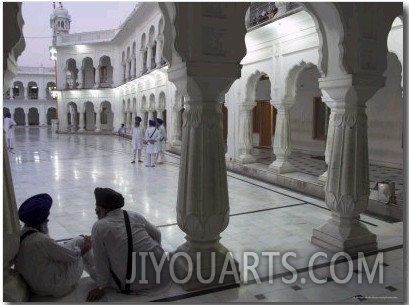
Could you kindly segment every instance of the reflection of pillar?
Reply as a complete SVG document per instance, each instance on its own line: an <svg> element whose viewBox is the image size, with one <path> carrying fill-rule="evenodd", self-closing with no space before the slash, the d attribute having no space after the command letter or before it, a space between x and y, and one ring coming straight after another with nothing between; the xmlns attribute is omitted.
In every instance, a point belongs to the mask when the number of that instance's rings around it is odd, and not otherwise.
<svg viewBox="0 0 409 305"><path fill-rule="evenodd" d="M173 109L173 113L172 117L174 118L172 122L172 132L173 136L172 141L172 145L176 146L180 146L181 144L181 109L183 109L179 106L174 106Z"/></svg>
<svg viewBox="0 0 409 305"><path fill-rule="evenodd" d="M256 161L255 157L251 155L251 149L253 148L252 131L252 113L253 109L256 104L255 102L247 99L244 103L239 106L239 162L244 163L250 163Z"/></svg>
<svg viewBox="0 0 409 305"><path fill-rule="evenodd" d="M273 103L274 107L277 109L276 126L275 134L274 139L273 148L276 159L271 165L270 163L269 169L277 173L286 173L293 172L294 168L292 164L288 160L291 153L291 139L290 120L290 116L289 111L293 104L293 102L281 101L283 102Z"/></svg>
<svg viewBox="0 0 409 305"><path fill-rule="evenodd" d="M95 83L94 88L98 88L100 85L100 67L97 67L95 71Z"/></svg>
<svg viewBox="0 0 409 305"><path fill-rule="evenodd" d="M84 87L83 84L83 75L84 71L81 67L78 72L78 84L77 88L80 89Z"/></svg>
<svg viewBox="0 0 409 305"><path fill-rule="evenodd" d="M85 130L85 122L84 117L85 119L84 112L85 111L80 111L79 124L79 132L84 132Z"/></svg>
<svg viewBox="0 0 409 305"><path fill-rule="evenodd" d="M334 125L333 127L335 111L331 109L328 126L327 136L326 141L325 160L325 161L327 165L328 166L332 148ZM328 170L321 175L320 175L318 179L324 183L327 179Z"/></svg>
<svg viewBox="0 0 409 305"><path fill-rule="evenodd" d="M95 132L100 132L101 130L101 114L100 110L97 110L96 115L96 125Z"/></svg>
<svg viewBox="0 0 409 305"><path fill-rule="evenodd" d="M25 115L25 126L29 126L29 111L28 110L24 113Z"/></svg>
<svg viewBox="0 0 409 305"><path fill-rule="evenodd" d="M332 142L332 149L329 157L327 181L325 187L325 200L332 213L330 219L319 227L313 230L312 243L335 252L340 251L351 254L376 250L377 246L376 235L370 232L360 220L360 214L366 210L368 204L369 192L368 138L367 133L367 117L365 111L365 104L380 87L383 79L373 79L370 75L371 81L364 79L362 86L359 79L353 80L353 75L347 75L342 79L320 79L320 88L325 99L332 99L335 111L333 119Z"/></svg>
<svg viewBox="0 0 409 305"><path fill-rule="evenodd" d="M151 64L152 60L151 56L152 58L152 45L150 44L148 44L147 57L146 64L147 66L147 70L150 71L152 69Z"/></svg>
<svg viewBox="0 0 409 305"><path fill-rule="evenodd" d="M160 67L161 66L162 58L162 48L163 38L162 36L158 36L156 40L157 43L156 48L156 54L155 59L156 67Z"/></svg>

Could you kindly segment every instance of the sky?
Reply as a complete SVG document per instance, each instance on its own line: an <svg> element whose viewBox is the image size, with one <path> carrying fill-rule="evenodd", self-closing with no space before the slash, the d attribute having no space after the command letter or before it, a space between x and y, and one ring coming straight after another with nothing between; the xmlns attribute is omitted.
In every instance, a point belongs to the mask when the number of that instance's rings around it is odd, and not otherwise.
<svg viewBox="0 0 409 305"><path fill-rule="evenodd" d="M23 29L26 45L25 49L22 54L18 59L18 65L23 66L38 67L42 65L45 67L53 67L53 63L49 58L49 47L52 42L52 30L50 27L50 15L53 11L53 2L28 1L23 3L22 8L22 14L25 23ZM126 19L138 3L133 1L123 2L81 2L67 1L62 3L63 7L66 8L71 16L71 26L70 33L77 33L118 28ZM55 6L58 7L58 1Z"/></svg>

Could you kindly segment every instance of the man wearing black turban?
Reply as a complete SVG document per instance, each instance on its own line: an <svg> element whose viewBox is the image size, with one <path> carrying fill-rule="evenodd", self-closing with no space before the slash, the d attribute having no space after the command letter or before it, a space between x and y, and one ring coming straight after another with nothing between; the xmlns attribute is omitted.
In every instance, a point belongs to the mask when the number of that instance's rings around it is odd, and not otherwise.
<svg viewBox="0 0 409 305"><path fill-rule="evenodd" d="M59 244L48 235L48 218L52 204L52 199L50 195L46 194L39 194L31 197L22 203L18 211L19 219L25 224L21 231L20 244L20 248L15 260L15 270L20 273L29 287L32 293L43 296L61 296L70 292L78 282L84 270L84 262L87 267L92 264L90 261L93 257L86 258L91 247L91 241L89 236L79 236L64 244ZM86 268L86 272L90 271Z"/></svg>
<svg viewBox="0 0 409 305"><path fill-rule="evenodd" d="M87 297L87 301L97 301L102 298L107 288L111 288L124 293L156 291L168 287L170 283L169 266L168 258L161 246L161 234L159 230L138 213L123 210L124 198L121 194L109 188L96 188L94 192L96 203L95 210L99 220L92 227L92 246L95 264L95 279L98 288L90 290ZM161 266L157 281L156 270L154 266Z"/></svg>

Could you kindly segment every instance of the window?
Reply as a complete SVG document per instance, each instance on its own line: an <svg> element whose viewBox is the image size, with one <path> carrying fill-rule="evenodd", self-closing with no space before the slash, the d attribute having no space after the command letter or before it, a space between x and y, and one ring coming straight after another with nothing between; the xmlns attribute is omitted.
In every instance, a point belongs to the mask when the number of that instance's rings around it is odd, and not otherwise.
<svg viewBox="0 0 409 305"><path fill-rule="evenodd" d="M12 90L13 94L13 98L18 97L20 95L19 88L20 87L13 87Z"/></svg>
<svg viewBox="0 0 409 305"><path fill-rule="evenodd" d="M324 140L326 140L329 121L330 109L326 104L322 102L321 97L314 97L313 113L314 117L314 122L313 139Z"/></svg>
<svg viewBox="0 0 409 305"><path fill-rule="evenodd" d="M38 99L38 87L36 86L30 86L29 89L29 98L32 99Z"/></svg>

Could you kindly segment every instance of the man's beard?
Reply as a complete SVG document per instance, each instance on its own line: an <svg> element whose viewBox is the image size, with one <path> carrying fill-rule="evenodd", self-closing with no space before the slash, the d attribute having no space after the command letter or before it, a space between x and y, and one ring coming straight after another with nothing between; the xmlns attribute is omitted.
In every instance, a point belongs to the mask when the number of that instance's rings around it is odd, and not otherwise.
<svg viewBox="0 0 409 305"><path fill-rule="evenodd" d="M48 225L47 223L43 223L40 225L40 229L39 231L47 235L49 235Z"/></svg>

